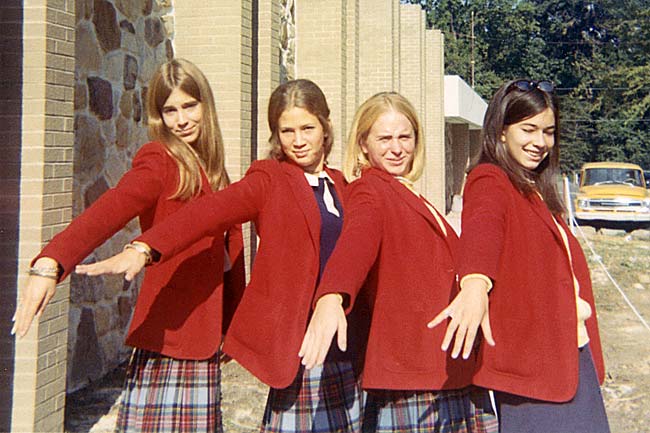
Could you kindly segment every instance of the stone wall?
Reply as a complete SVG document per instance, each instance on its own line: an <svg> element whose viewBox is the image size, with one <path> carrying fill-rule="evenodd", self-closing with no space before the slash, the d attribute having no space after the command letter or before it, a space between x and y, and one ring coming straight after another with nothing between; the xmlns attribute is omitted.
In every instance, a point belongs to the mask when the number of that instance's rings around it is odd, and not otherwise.
<svg viewBox="0 0 650 433"><path fill-rule="evenodd" d="M74 155L73 214L78 215L107 190L115 185L130 166L133 157L141 145L147 141L145 102L148 82L156 68L173 56L173 49L166 23L172 2L160 0L76 0L76 19L74 125L75 132ZM122 345L140 282L126 283L121 276L94 278L73 275L71 279L68 358L68 393L101 376L112 369L128 355L130 349ZM121 231L94 252L87 260L93 261L111 256L137 234L139 229L138 220L133 220Z"/></svg>

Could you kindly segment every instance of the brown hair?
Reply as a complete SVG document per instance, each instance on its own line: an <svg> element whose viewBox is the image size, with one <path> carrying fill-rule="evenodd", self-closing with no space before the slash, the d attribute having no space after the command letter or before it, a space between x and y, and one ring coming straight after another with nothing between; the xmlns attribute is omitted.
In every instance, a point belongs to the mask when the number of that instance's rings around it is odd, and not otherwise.
<svg viewBox="0 0 650 433"><path fill-rule="evenodd" d="M500 167L504 170L515 187L524 195L528 195L536 191L540 193L549 209L555 214L562 214L565 209L557 187L557 175L559 171L559 155L560 151L559 140L559 106L556 96L552 93L543 91L536 87L528 91L520 90L515 84L518 80L513 80L502 85L491 98L484 119L481 140L480 152L469 170L481 163L491 163ZM529 170L521 166L509 153L506 145L501 138L506 128L511 125L534 116L550 108L553 112L555 120L554 144L546 157L535 170Z"/></svg>
<svg viewBox="0 0 650 433"><path fill-rule="evenodd" d="M359 177L362 169L370 166L367 156L361 149L361 144L365 142L373 125L382 114L391 111L395 111L404 115L412 125L415 135L415 146L414 157L410 169L404 177L412 181L416 181L421 176L425 161L425 151L423 131L414 107L405 97L395 92L382 92L376 94L365 101L358 109L353 120L346 148L343 170L347 180L351 181Z"/></svg>
<svg viewBox="0 0 650 433"><path fill-rule="evenodd" d="M323 149L324 153L324 159L326 160L331 151L333 143L333 129L329 120L330 112L325 96L320 88L312 81L305 79L297 79L285 83L277 87L270 96L268 108L268 123L271 134L268 141L271 147L269 154L270 159L285 160L286 156L283 151L279 137L279 120L283 112L294 107L302 108L317 117L323 129L324 135Z"/></svg>
<svg viewBox="0 0 650 433"><path fill-rule="evenodd" d="M213 190L222 189L230 183L225 167L223 142L212 91L204 74L192 63L183 59L174 59L161 65L150 81L147 98L148 127L150 139L163 143L178 166L179 172L179 182L176 192L169 198L185 200L197 195L201 188L201 166L204 170ZM200 102L203 114L200 123L200 134L195 143L191 146L173 135L162 119L162 109L167 99L174 89L180 89Z"/></svg>

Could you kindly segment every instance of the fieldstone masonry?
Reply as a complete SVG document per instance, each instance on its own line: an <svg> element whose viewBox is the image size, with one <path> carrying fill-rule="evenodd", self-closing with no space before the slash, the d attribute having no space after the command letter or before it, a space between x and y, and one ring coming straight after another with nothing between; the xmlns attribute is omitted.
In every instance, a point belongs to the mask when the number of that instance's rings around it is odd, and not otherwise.
<svg viewBox="0 0 650 433"><path fill-rule="evenodd" d="M116 183L130 166L130 162L140 146L147 141L146 123L143 112L148 81L158 65L172 57L170 36L162 19L171 12L171 5L167 2L148 0L78 0L76 4L76 53L74 115L75 124L73 214L79 214ZM131 350L123 345L125 334L140 282L126 285L120 277L86 278L73 275L71 279L67 391L73 391L104 375L125 359ZM88 260L97 260L113 254L138 233L137 221L132 221L127 227L93 253Z"/></svg>

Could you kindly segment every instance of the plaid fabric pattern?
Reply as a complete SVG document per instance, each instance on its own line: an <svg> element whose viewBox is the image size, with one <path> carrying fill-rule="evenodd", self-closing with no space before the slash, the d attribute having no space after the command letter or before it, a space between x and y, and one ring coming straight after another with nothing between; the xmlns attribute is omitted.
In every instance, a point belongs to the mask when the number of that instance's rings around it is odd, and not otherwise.
<svg viewBox="0 0 650 433"><path fill-rule="evenodd" d="M458 390L435 391L398 391L386 390L368 391L364 417L363 433L396 433L498 433L498 425L487 391L471 387Z"/></svg>
<svg viewBox="0 0 650 433"><path fill-rule="evenodd" d="M115 431L120 433L125 432L154 432L158 433L169 432L222 432L221 410L220 371L218 354L207 360L181 360L167 357L160 354L135 348L127 369Z"/></svg>
<svg viewBox="0 0 650 433"><path fill-rule="evenodd" d="M261 433L361 433L361 408L363 404L363 396L359 379L353 370L351 361L326 361L322 366L307 370L302 367L293 384L286 388L270 390L261 429Z"/></svg>

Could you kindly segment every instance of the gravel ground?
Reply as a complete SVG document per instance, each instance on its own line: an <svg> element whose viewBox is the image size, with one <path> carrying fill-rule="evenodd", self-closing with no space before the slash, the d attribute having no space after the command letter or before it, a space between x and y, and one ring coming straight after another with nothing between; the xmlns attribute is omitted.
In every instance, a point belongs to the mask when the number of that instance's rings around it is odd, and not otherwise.
<svg viewBox="0 0 650 433"><path fill-rule="evenodd" d="M607 370L607 377L603 390L612 433L629 433L650 432L650 329L635 314L608 276L610 273L646 322L650 320L650 231L636 231L630 234L620 231L601 230L598 234L594 230L586 229L586 241L582 240L584 249L590 263L599 316ZM66 407L66 432L92 432L97 433L112 432L116 417L116 408L124 372L122 367L101 381L73 394L69 395ZM223 407L225 431L229 433L249 433L256 432L263 413L268 388L259 382L234 361L223 367ZM590 251L589 244L594 248L594 254Z"/></svg>

